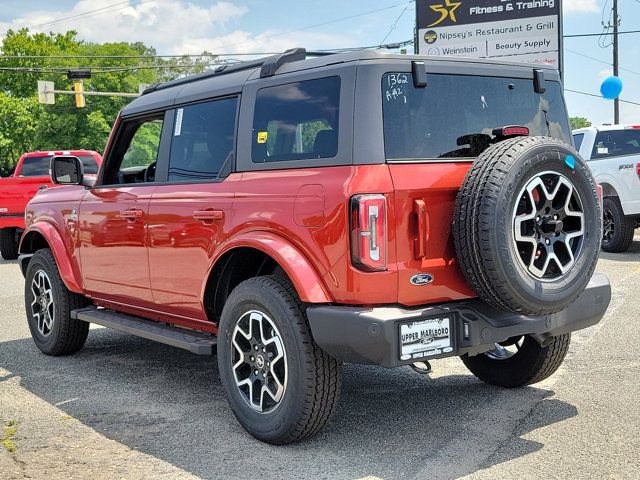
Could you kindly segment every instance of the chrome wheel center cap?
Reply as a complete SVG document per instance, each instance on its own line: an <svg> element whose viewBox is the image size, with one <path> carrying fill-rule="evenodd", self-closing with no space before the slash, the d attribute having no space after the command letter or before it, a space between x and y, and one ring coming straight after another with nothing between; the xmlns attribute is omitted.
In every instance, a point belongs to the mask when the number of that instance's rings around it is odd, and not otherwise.
<svg viewBox="0 0 640 480"><path fill-rule="evenodd" d="M262 355L258 355L256 358L256 366L260 369L264 368L265 363L264 359Z"/></svg>

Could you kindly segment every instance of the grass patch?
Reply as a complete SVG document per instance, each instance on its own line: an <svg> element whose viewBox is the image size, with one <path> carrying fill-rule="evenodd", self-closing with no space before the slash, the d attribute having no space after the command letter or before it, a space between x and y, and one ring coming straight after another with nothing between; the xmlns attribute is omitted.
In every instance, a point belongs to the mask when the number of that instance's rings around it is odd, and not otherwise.
<svg viewBox="0 0 640 480"><path fill-rule="evenodd" d="M0 442L6 449L9 453L14 453L16 449L16 446L12 439L15 435L17 430L17 422L14 420L9 420L4 426L4 434Z"/></svg>

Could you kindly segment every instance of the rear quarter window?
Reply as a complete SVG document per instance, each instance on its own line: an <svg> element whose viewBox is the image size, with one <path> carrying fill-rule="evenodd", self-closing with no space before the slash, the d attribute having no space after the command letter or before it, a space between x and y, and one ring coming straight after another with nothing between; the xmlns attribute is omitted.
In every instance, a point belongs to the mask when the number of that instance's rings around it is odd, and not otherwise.
<svg viewBox="0 0 640 480"><path fill-rule="evenodd" d="M573 139L575 147L576 150L579 151L581 147L584 138L584 134L582 133L578 134L574 134L573 136Z"/></svg>
<svg viewBox="0 0 640 480"><path fill-rule="evenodd" d="M531 135L551 136L571 144L571 134L560 83L547 81L544 95L534 92L532 79L524 79L440 74L428 74L426 88L416 88L409 73L388 73L383 76L382 93L385 151L387 160L408 160L462 158L475 158L489 146L493 129L509 125L520 125L528 127Z"/></svg>
<svg viewBox="0 0 640 480"><path fill-rule="evenodd" d="M18 171L19 176L24 177L45 176L49 176L49 172L51 156L47 155L48 156L25 157L19 172Z"/></svg>
<svg viewBox="0 0 640 480"><path fill-rule="evenodd" d="M257 91L252 134L252 162L259 163L336 157L338 150L340 88L340 76L309 80L264 88Z"/></svg>
<svg viewBox="0 0 640 480"><path fill-rule="evenodd" d="M620 156L635 155L640 155L640 129L626 129L622 130L600 131L597 133L591 157L593 159L601 159Z"/></svg>

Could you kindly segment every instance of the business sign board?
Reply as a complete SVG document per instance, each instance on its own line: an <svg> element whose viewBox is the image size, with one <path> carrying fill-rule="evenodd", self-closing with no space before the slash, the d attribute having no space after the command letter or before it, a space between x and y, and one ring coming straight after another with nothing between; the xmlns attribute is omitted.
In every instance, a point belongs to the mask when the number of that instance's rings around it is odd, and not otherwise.
<svg viewBox="0 0 640 480"><path fill-rule="evenodd" d="M499 58L507 60L549 64L561 70L562 31L561 0L537 0L533 1L513 0L416 0L417 38L417 52L424 55L447 56L464 56L478 58Z"/></svg>

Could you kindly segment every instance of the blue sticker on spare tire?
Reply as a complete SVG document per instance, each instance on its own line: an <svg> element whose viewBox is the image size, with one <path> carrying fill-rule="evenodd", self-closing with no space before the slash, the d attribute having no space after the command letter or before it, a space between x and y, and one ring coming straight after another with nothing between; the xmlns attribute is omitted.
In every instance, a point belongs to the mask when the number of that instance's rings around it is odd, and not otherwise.
<svg viewBox="0 0 640 480"><path fill-rule="evenodd" d="M417 286L426 285L432 282L434 277L430 274L426 273L421 273L423 274L417 274L411 277L410 279L410 283Z"/></svg>

